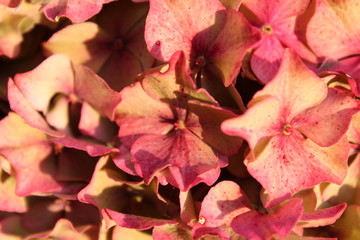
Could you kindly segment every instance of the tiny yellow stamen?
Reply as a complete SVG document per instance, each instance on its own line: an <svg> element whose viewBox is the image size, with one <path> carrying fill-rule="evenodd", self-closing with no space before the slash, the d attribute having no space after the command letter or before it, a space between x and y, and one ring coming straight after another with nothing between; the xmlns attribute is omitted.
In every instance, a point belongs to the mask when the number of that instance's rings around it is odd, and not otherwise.
<svg viewBox="0 0 360 240"><path fill-rule="evenodd" d="M263 25L261 29L262 31L263 32L267 35L269 35L273 33L273 28L270 26L272 25L266 24L264 25Z"/></svg>

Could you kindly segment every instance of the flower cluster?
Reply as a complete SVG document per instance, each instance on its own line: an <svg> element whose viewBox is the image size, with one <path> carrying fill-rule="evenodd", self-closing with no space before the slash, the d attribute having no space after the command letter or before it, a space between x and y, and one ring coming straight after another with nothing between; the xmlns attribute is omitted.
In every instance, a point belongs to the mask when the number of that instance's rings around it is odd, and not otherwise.
<svg viewBox="0 0 360 240"><path fill-rule="evenodd" d="M360 239L360 149L360 27L356 27L360 16L360 4L355 0L185 0L0 0L0 135L0 239L118 240L122 239L189 240L195 239L248 240L291 240Z"/></svg>

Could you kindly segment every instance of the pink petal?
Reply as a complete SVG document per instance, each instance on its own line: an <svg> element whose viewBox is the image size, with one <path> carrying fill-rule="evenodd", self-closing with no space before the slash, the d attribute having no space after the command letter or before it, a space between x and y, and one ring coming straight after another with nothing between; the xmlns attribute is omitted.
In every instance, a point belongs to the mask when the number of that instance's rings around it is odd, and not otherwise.
<svg viewBox="0 0 360 240"><path fill-rule="evenodd" d="M192 196L191 191L188 191L184 192L180 191L179 195L180 209L180 216L181 220L185 222L188 225L192 227L194 226L197 221L197 218L195 210L195 205Z"/></svg>
<svg viewBox="0 0 360 240"><path fill-rule="evenodd" d="M5 6L7 7L14 8L18 6L19 6L22 1L23 0L0 0L0 4Z"/></svg>
<svg viewBox="0 0 360 240"><path fill-rule="evenodd" d="M110 210L111 209L104 209L103 211L107 213L119 226L129 228L140 230L145 230L155 226L162 226L168 224L177 224L177 222L172 220L164 219L159 219L155 218L145 217L122 213Z"/></svg>
<svg viewBox="0 0 360 240"><path fill-rule="evenodd" d="M264 23L271 23L285 19L290 17L299 15L304 12L309 4L310 0L296 0L291 2L284 0L243 0L243 4L250 10Z"/></svg>
<svg viewBox="0 0 360 240"><path fill-rule="evenodd" d="M137 175L135 171L134 166L131 161L131 154L130 149L125 146L126 145L121 145L119 149L119 151L113 158L113 160L116 166L125 172L131 175Z"/></svg>
<svg viewBox="0 0 360 240"><path fill-rule="evenodd" d="M208 1L204 0L178 1L175 2L167 0L165 1L155 0L150 2L150 8L146 22L145 35L145 39L148 49L153 56L162 61L168 61L173 53L179 50L183 50L185 54L185 59L190 59L190 55L193 47L192 42L193 38L197 36L197 41L202 46L208 46L212 42L223 27L226 18L225 13L225 7L219 1L215 0ZM201 32L201 36L197 34Z"/></svg>
<svg viewBox="0 0 360 240"><path fill-rule="evenodd" d="M333 59L337 59L351 55L356 54L360 51L360 44L359 39L360 29L358 25L352 23L360 21L358 13L359 9L358 1L354 0L350 0L343 2L316 0L316 9L308 24L307 31L307 40L309 45L319 57L328 57Z"/></svg>
<svg viewBox="0 0 360 240"><path fill-rule="evenodd" d="M283 55L283 59L279 71L273 80L260 91L255 94L254 99L258 97L270 95L279 97L282 103L284 110L284 115L287 120L290 120L304 110L317 105L325 99L327 95L327 88L326 83L304 65L300 59L293 50L286 49Z"/></svg>
<svg viewBox="0 0 360 240"><path fill-rule="evenodd" d="M330 147L325 148L317 145L309 140L302 140L300 134L295 132L289 136L282 135L277 135L270 139L266 146L258 155L255 160L247 159L245 163L250 174L261 183L264 188L268 191L270 196L267 200L265 207L270 207L280 203L295 193L302 187L311 187L323 181L332 182L340 184L346 175L347 165L346 165L348 154L348 144L345 136L337 143Z"/></svg>
<svg viewBox="0 0 360 240"><path fill-rule="evenodd" d="M50 139L50 141L59 145L80 150L86 151L91 157L100 156L113 152L117 152L118 150L119 149L109 147L89 141L75 138L71 137L65 137L63 138L54 138Z"/></svg>
<svg viewBox="0 0 360 240"><path fill-rule="evenodd" d="M279 70L284 49L280 42L276 36L268 36L263 38L263 39L260 43L259 47L256 49L251 58L251 67L257 77L265 84L271 81L276 75Z"/></svg>
<svg viewBox="0 0 360 240"><path fill-rule="evenodd" d="M27 211L28 209L27 205L26 200L24 197L20 197L15 194L15 190L16 182L15 178L11 176L5 176L7 175L1 168L0 170L0 174L1 178L0 183L0 211L13 212L23 213Z"/></svg>
<svg viewBox="0 0 360 240"><path fill-rule="evenodd" d="M46 114L49 107L50 101L56 93L62 93L66 95L73 93L74 85L74 75L70 59L63 55L55 55L44 60L41 64L31 71L15 75L14 80L19 90L35 109Z"/></svg>
<svg viewBox="0 0 360 240"><path fill-rule="evenodd" d="M82 104L80 118L78 127L82 135L89 136L95 139L104 143L111 142L113 141L118 132L118 128L116 124L112 122L107 118L101 116L99 112L95 110L92 106L85 102Z"/></svg>
<svg viewBox="0 0 360 240"><path fill-rule="evenodd" d="M303 211L301 204L302 200L297 198L289 200L283 205L266 215L260 213L255 211L246 212L238 216L232 221L231 226L237 233L247 238L254 240L270 240L273 235L277 234L282 237L286 237L290 232L300 218Z"/></svg>
<svg viewBox="0 0 360 240"><path fill-rule="evenodd" d="M146 94L142 88L140 83L137 82L132 86L127 87L120 92L122 100L115 110L115 119L120 127L119 136L124 143L128 146L131 146L135 140L145 134L156 133L165 134L173 128L173 124L170 122L165 122L174 118L172 111L166 103L154 100Z"/></svg>
<svg viewBox="0 0 360 240"><path fill-rule="evenodd" d="M303 112L294 118L292 126L307 136L314 142L321 146L330 146L334 144L346 133L353 115L360 110L360 105L356 100L346 95L343 91L333 88L329 88L328 95L324 101L318 105Z"/></svg>
<svg viewBox="0 0 360 240"><path fill-rule="evenodd" d="M205 197L202 203L199 215L199 220L193 228L192 232L192 236L197 239L207 234L219 235L223 239L232 239L230 235L236 235L230 228L230 224L233 219L240 214L250 211L252 207L251 203L246 196L243 191L236 183L229 181L222 181L210 189L208 193Z"/></svg>
<svg viewBox="0 0 360 240"><path fill-rule="evenodd" d="M68 18L74 22L82 22L88 19L98 13L101 9L103 3L109 2L109 0L91 1L73 0L69 0L65 2L61 0L56 0L46 4L43 8L44 13L47 18L53 21L58 21L58 18L64 16Z"/></svg>
<svg viewBox="0 0 360 240"><path fill-rule="evenodd" d="M64 135L64 133L60 131L53 130L48 124L45 120L40 114L40 113L36 111L24 97L17 87L14 83L12 79L9 79L8 84L8 98L10 105L11 109L21 116L29 125L40 130L48 135L60 137Z"/></svg>
<svg viewBox="0 0 360 240"><path fill-rule="evenodd" d="M149 135L139 138L132 147L132 161L138 174L144 178L144 182L148 184L157 172L168 167L172 177L166 180L172 185L179 188L182 191L186 191L201 182L211 185L217 180L220 172L220 167L225 166L227 162L226 158L221 155L214 150L189 131L185 129L175 131L166 135Z"/></svg>
<svg viewBox="0 0 360 240"><path fill-rule="evenodd" d="M109 88L105 81L99 77L93 72L85 66L77 66L75 69L75 94L80 98L84 100L95 108L101 115L113 120L114 116L115 107L119 104L121 97L119 93ZM96 96L96 98L93 97Z"/></svg>
<svg viewBox="0 0 360 240"><path fill-rule="evenodd" d="M315 211L311 213L307 213L302 215L300 221L302 222L306 222L305 225L301 225L304 227L316 227L329 225L335 223L336 220L342 215L346 208L347 205L348 204L344 203L330 208L322 209Z"/></svg>
<svg viewBox="0 0 360 240"><path fill-rule="evenodd" d="M233 9L237 11L239 9L240 5L242 2L242 0L220 0L220 1L226 8L227 9Z"/></svg>
<svg viewBox="0 0 360 240"><path fill-rule="evenodd" d="M46 135L40 131L29 126L17 115L13 113L9 113L9 115L0 122L0 132L6 137L0 139L0 151L3 156L5 156L15 170L16 174L16 194L20 196L25 196L35 192L49 192L57 190L61 188L61 184L54 179L56 168L54 156L52 154L53 150L52 145L48 140ZM27 162L23 160L27 158Z"/></svg>
<svg viewBox="0 0 360 240"><path fill-rule="evenodd" d="M225 120L221 125L221 130L228 135L239 136L246 140L253 151L257 144L263 139L271 136L277 133L282 131L280 124L276 123L280 121L281 108L281 104L278 98L274 97L268 97L248 109L243 115L230 119Z"/></svg>

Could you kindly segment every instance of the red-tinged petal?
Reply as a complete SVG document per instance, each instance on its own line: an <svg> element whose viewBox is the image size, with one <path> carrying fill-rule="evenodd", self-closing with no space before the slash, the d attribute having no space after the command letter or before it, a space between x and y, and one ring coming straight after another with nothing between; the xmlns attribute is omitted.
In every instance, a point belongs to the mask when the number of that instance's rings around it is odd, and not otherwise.
<svg viewBox="0 0 360 240"><path fill-rule="evenodd" d="M85 152L81 151L71 148L64 148L58 156L58 162L56 175L56 179L63 181L82 181L89 182L92 176L96 164L98 159L91 157L87 154Z"/></svg>
<svg viewBox="0 0 360 240"><path fill-rule="evenodd" d="M19 6L22 1L23 0L0 0L0 4L5 6L7 7L14 8L18 6Z"/></svg>
<svg viewBox="0 0 360 240"><path fill-rule="evenodd" d="M328 57L333 59L337 59L351 55L357 54L360 50L360 44L359 40L360 36L360 29L358 25L352 23L360 21L359 15L357 14L360 9L357 0L339 1L334 1L316 0L316 9L308 24L307 31L307 40L309 45L316 54L320 57Z"/></svg>
<svg viewBox="0 0 360 240"><path fill-rule="evenodd" d="M280 118L281 112L281 104L278 98L274 97L268 97L249 108L243 115L230 119L224 121L221 125L221 130L228 135L239 136L247 141L251 149L254 150L257 144L263 139L267 137L270 137L282 131L279 121L282 119Z"/></svg>
<svg viewBox="0 0 360 240"><path fill-rule="evenodd" d="M24 197L20 197L15 194L15 190L16 182L15 178L6 174L1 168L0 170L0 174L1 178L0 183L0 211L13 212L23 213L27 211L28 209L26 201Z"/></svg>
<svg viewBox="0 0 360 240"><path fill-rule="evenodd" d="M112 142L117 134L118 133L118 129L117 125L113 122L106 118L101 116L99 112L95 110L92 106L85 102L82 105L79 123L78 127L80 131L83 135L89 136L97 140L105 143Z"/></svg>
<svg viewBox="0 0 360 240"><path fill-rule="evenodd" d="M280 97L284 110L284 115L286 120L290 120L298 114L305 110L318 104L326 98L327 94L327 87L326 83L304 65L303 63L293 50L289 49L285 49L283 56L283 59L278 72L274 79L269 83L260 91L255 94L254 98L270 95Z"/></svg>
<svg viewBox="0 0 360 240"><path fill-rule="evenodd" d="M270 1L264 0L244 0L242 4L244 5L264 23L270 23L283 20L293 16L297 16L304 12L309 4L310 0L296 0L291 2L284 0L268 0Z"/></svg>
<svg viewBox="0 0 360 240"><path fill-rule="evenodd" d="M215 0L207 1L207 0L175 1L165 1L155 0L150 2L150 10L146 22L145 35L145 39L148 49L153 56L162 61L168 61L174 52L182 49L185 53L185 58L190 60L190 53L197 48L201 48L198 50L206 50L208 46L212 43L225 24L226 15L225 8L219 1Z"/></svg>
<svg viewBox="0 0 360 240"><path fill-rule="evenodd" d="M98 236L99 232L98 226L90 225L86 225L79 227L74 227L72 222L67 219L63 218L60 218L56 223L54 227L51 231L49 231L41 233L37 233L29 235L26 239L48 239L75 240L73 239L80 240L96 240Z"/></svg>
<svg viewBox="0 0 360 240"><path fill-rule="evenodd" d="M154 133L165 134L173 128L171 121L174 117L170 107L166 103L154 100L145 93L140 83L138 82L131 86L127 87L120 92L122 100L115 110L115 119L120 127L119 136L123 142L128 146L131 146L135 140L145 134Z"/></svg>
<svg viewBox="0 0 360 240"><path fill-rule="evenodd" d="M44 60L41 64L31 71L15 75L14 80L19 90L35 109L44 113L48 112L50 101L56 93L62 93L68 95L74 92L74 75L70 59L63 55L55 55Z"/></svg>
<svg viewBox="0 0 360 240"><path fill-rule="evenodd" d="M211 72L216 76L220 70L221 74L220 76L225 86L229 86L232 83L239 73L243 58L247 50L255 43L260 40L261 36L258 31L252 28L242 14L234 10L227 11L226 22L216 39L209 48L206 54L208 57L205 59L210 63L206 65L207 70ZM217 71L213 71L213 69L217 69Z"/></svg>
<svg viewBox="0 0 360 240"><path fill-rule="evenodd" d="M210 189L209 193L205 197L202 203L199 215L199 220L193 228L192 235L196 240L207 234L219 235L221 239L243 239L230 229L230 222L237 216L252 209L251 203L242 190L236 183L229 181L222 181Z"/></svg>
<svg viewBox="0 0 360 240"><path fill-rule="evenodd" d="M292 126L305 135L318 145L326 147L335 144L346 133L353 115L360 110L360 104L354 99L345 94L343 91L334 88L330 88L326 99L318 105L312 108L308 109L301 113L292 120Z"/></svg>
<svg viewBox="0 0 360 240"><path fill-rule="evenodd" d="M346 208L347 204L343 203L336 206L324 209L317 210L311 213L307 213L302 215L299 221L302 222L307 222L301 227L315 227L324 226L332 224L342 215Z"/></svg>
<svg viewBox="0 0 360 240"><path fill-rule="evenodd" d="M272 80L276 75L278 73L284 51L284 48L281 43L277 37L273 35L274 36L268 36L264 37L260 44L256 49L253 54L251 58L251 67L253 71L262 83L266 84Z"/></svg>
<svg viewBox="0 0 360 240"><path fill-rule="evenodd" d="M131 175L137 175L133 165L131 161L131 154L130 149L123 145L121 145L119 149L119 151L113 158L113 160L116 166L125 172Z"/></svg>
<svg viewBox="0 0 360 240"><path fill-rule="evenodd" d="M349 205L346 209L344 213L341 217L333 226L333 232L336 232L336 236L338 236L340 240L341 239L346 239L350 240L355 239L359 239L360 237L360 220L359 222L360 214L360 206L355 204L353 205Z"/></svg>
<svg viewBox="0 0 360 240"><path fill-rule="evenodd" d="M177 187L182 191L186 191L201 182L211 185L217 180L220 172L220 167L226 166L227 159L218 153L196 136L185 129L175 131L166 135L149 135L139 138L132 147L132 161L138 174L144 178L144 182L148 184L158 171L168 167L172 177L166 180L172 185Z"/></svg>
<svg viewBox="0 0 360 240"><path fill-rule="evenodd" d="M112 48L111 44L113 40L107 33L96 24L92 22L87 22L83 23L70 25L58 31L47 41L43 43L43 47L45 55L48 56L59 53L64 54L70 58L74 64L85 64L93 70L97 72L105 62L112 52Z"/></svg>
<svg viewBox="0 0 360 240"><path fill-rule="evenodd" d="M54 0L45 5L43 8L44 13L47 18L52 21L58 21L59 18L64 16L68 18L74 22L82 22L97 14L101 9L103 3L109 2L108 0L92 1L73 0L69 0L65 2L61 0Z"/></svg>
<svg viewBox="0 0 360 240"><path fill-rule="evenodd" d="M255 240L270 240L272 236L276 234L282 237L286 237L290 232L300 218L303 211L302 205L301 204L302 200L294 198L289 200L283 205L266 215L260 213L255 211L246 212L238 216L232 221L231 226L235 232L250 239Z"/></svg>
<svg viewBox="0 0 360 240"><path fill-rule="evenodd" d="M124 183L130 183L131 181L126 178L125 174L122 174L112 161L109 156L105 156L100 158L97 164L95 169L91 180L89 184L79 192L78 197L79 201L91 204L99 208L99 209L108 208L119 211L125 209L128 197ZM138 182L133 184L139 184Z"/></svg>
<svg viewBox="0 0 360 240"><path fill-rule="evenodd" d="M61 184L54 179L56 168L56 163L53 155L52 154L53 150L51 142L49 142L46 135L40 131L29 126L20 117L13 113L9 113L9 115L0 122L0 132L7 137L0 138L0 151L3 156L5 156L15 170L16 174L16 194L20 196L25 196L35 192L49 192L57 190L61 188ZM23 160L27 158L27 162Z"/></svg>
<svg viewBox="0 0 360 240"><path fill-rule="evenodd" d="M122 213L110 210L111 209L105 209L102 211L105 211L119 226L134 229L140 230L144 230L157 226L162 226L168 224L177 224L177 222L173 220L165 219L161 219L146 217L127 214Z"/></svg>
<svg viewBox="0 0 360 240"><path fill-rule="evenodd" d="M115 119L114 118L114 114L115 108L119 103L121 98L119 93L109 88L105 81L99 77L93 72L85 66L77 66L75 70L75 94L80 98L84 100L91 105L103 116L105 116L111 120ZM96 96L96 98L93 97Z"/></svg>
<svg viewBox="0 0 360 240"><path fill-rule="evenodd" d="M8 98L10 105L11 109L21 116L29 125L51 136L60 137L65 135L62 131L57 131L52 129L45 120L40 114L40 113L35 110L19 90L15 84L12 79L9 79L8 84Z"/></svg>
<svg viewBox="0 0 360 240"><path fill-rule="evenodd" d="M202 103L198 101L191 100L188 102L189 108L189 112L185 124L188 129L195 134L206 143L213 147L218 151L223 154L228 156L237 153L242 144L243 140L238 137L231 137L226 135L221 131L220 126L223 121L230 118L234 118L236 115L232 112L210 104Z"/></svg>
<svg viewBox="0 0 360 240"><path fill-rule="evenodd" d="M50 141L59 145L80 150L86 151L89 155L93 157L100 156L113 152L117 152L118 150L119 149L109 147L86 140L79 139L71 137L65 137L63 138L51 138Z"/></svg>

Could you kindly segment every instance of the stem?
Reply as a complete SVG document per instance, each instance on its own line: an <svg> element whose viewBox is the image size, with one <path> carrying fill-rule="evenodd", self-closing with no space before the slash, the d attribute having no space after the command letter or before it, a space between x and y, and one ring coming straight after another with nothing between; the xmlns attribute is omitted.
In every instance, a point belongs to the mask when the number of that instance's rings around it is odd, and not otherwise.
<svg viewBox="0 0 360 240"><path fill-rule="evenodd" d="M241 112L242 115L246 110L246 108L240 95L237 91L234 85L233 84L232 82L227 88L228 91L231 96L238 106Z"/></svg>

